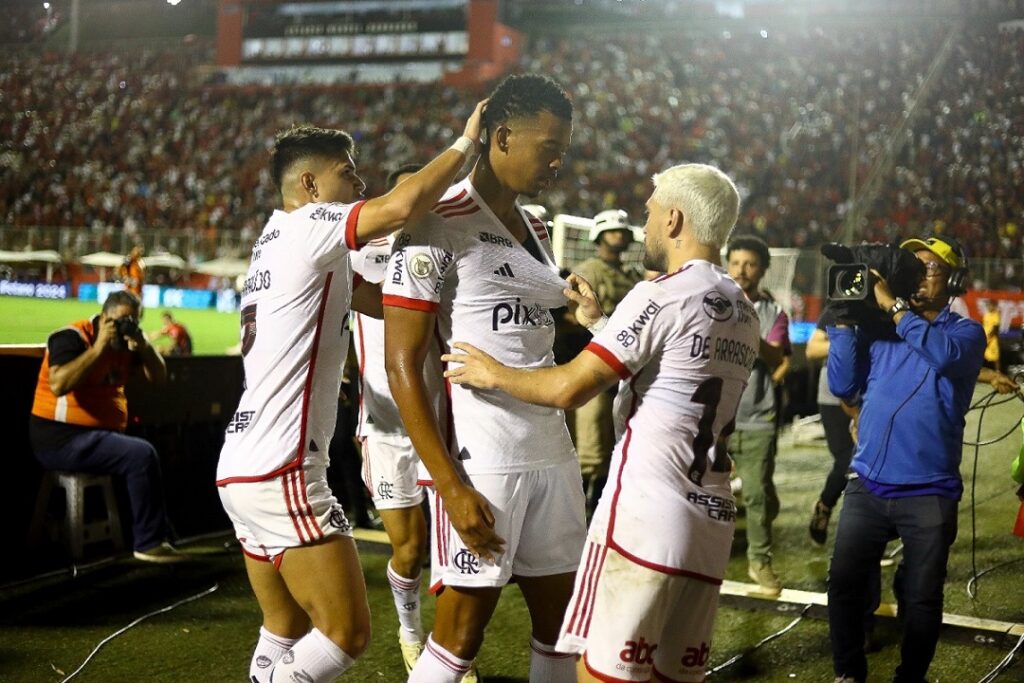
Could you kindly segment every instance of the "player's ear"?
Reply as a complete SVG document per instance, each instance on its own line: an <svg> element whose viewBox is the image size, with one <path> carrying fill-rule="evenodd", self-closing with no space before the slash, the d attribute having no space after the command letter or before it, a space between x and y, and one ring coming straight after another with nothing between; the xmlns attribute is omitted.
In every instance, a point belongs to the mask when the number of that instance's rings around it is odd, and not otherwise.
<svg viewBox="0 0 1024 683"><path fill-rule="evenodd" d="M508 153L509 146L508 139L511 131L507 126L501 125L496 128L493 136L499 150L504 153Z"/></svg>
<svg viewBox="0 0 1024 683"><path fill-rule="evenodd" d="M316 185L316 180L314 174L308 171L304 171L300 176L299 181L302 187L310 196L314 198L318 197L318 191Z"/></svg>
<svg viewBox="0 0 1024 683"><path fill-rule="evenodd" d="M685 221L685 217L681 210L675 208L671 208L668 214L668 234L669 238L676 239L681 235Z"/></svg>

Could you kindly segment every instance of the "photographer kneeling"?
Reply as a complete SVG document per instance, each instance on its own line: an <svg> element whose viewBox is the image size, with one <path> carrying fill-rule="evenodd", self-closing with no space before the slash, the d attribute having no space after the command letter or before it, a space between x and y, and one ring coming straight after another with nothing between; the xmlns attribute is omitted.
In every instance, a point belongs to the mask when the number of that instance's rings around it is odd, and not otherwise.
<svg viewBox="0 0 1024 683"><path fill-rule="evenodd" d="M30 423L30 439L36 458L47 468L53 470L115 475L125 478L133 516L134 557L141 560L162 563L185 561L186 557L166 543L167 531L158 455L152 445L142 439L123 435L127 422L127 403L123 383L141 364L146 380L163 383L167 374L163 359L148 343L138 326L141 301L128 291L117 291L108 296L99 315L87 320L77 321L51 334L38 378Z"/></svg>
<svg viewBox="0 0 1024 683"><path fill-rule="evenodd" d="M840 398L863 395L856 450L851 465L857 476L846 488L829 575L829 621L836 681L863 683L867 678L863 618L871 592L868 582L876 572L887 542L899 537L904 545L904 560L897 571L894 584L903 631L900 662L893 681L918 683L923 682L937 644L942 619L944 582L949 549L957 534L957 507L964 487L960 475L963 429L986 345L983 327L948 310L950 298L962 293L967 274L964 252L953 239L934 237L904 241L900 247L914 254L924 267L916 292L909 293L909 301L894 295L889 283L877 270L872 271L874 302L895 323L886 330L857 319L827 329L830 344L827 363L829 389Z"/></svg>

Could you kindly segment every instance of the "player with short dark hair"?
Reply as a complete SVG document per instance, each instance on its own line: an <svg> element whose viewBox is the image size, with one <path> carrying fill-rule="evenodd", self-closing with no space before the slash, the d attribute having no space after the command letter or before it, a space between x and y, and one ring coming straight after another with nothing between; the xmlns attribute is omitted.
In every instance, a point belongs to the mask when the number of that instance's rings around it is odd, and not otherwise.
<svg viewBox="0 0 1024 683"><path fill-rule="evenodd" d="M384 356L385 341L383 320L354 311L351 316L359 380L359 407L356 431L363 459L362 477L392 546L392 554L386 571L400 625L398 636L399 646L407 672L411 670L421 654L425 640L421 619L420 602L421 569L427 554L427 532L426 519L421 507L425 494L419 482L419 460L403 424L388 386ZM367 282L383 283L394 240L393 234L372 241L352 256L353 270ZM390 190L422 168L422 164L408 162L388 174L386 188ZM439 400L443 389L438 380L433 389Z"/></svg>
<svg viewBox="0 0 1024 683"><path fill-rule="evenodd" d="M334 431L342 367L349 341L345 317L350 308L380 315L380 289L354 280L350 254L375 237L383 237L427 212L460 170L479 137L483 102L470 115L463 136L406 182L379 198L361 200L365 186L357 173L348 134L309 127L294 127L278 137L272 157L273 175L280 189L281 209L274 212L255 243L241 298L242 340L246 388L228 425L216 475L220 496L242 547L248 576L264 617L248 676L258 683L275 680L331 681L348 669L369 644L370 618L362 572L348 521L326 483L328 446Z"/></svg>

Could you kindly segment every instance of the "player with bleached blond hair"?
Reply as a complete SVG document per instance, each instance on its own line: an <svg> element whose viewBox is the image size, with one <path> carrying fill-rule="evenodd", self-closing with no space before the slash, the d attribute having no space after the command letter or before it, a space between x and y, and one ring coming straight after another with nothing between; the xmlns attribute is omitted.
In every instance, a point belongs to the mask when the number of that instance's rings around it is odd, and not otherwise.
<svg viewBox="0 0 1024 683"><path fill-rule="evenodd" d="M622 379L615 409L623 415L625 427L614 450L610 477L593 518L577 575L573 599L564 617L557 650L579 654L578 681L704 681L720 587L728 562L735 520L735 505L729 486L730 461L723 446L733 428L736 409L758 353L758 316L740 288L720 265L720 252L737 220L739 196L732 182L719 169L699 164L683 164L656 175L645 227L644 267L667 273L655 280L638 283L606 319L590 296L583 296L576 316L596 332L593 340L572 362L556 367L513 369L467 343L453 344L460 352L441 356L451 367L445 374L453 384L474 386L488 394L499 389L522 401L571 410ZM589 295L589 284L575 276L570 279L582 295Z"/></svg>

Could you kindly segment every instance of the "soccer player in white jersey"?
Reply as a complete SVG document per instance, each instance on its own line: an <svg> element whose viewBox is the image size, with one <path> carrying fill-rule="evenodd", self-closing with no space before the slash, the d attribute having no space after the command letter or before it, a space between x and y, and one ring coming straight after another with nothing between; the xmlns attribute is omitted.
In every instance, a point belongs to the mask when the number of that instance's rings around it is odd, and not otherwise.
<svg viewBox="0 0 1024 683"><path fill-rule="evenodd" d="M281 192L282 209L274 212L254 246L241 302L245 389L227 430L217 469L220 497L240 541L250 582L264 616L250 669L251 681L332 681L347 669L369 644L370 622L366 593L351 528L326 482L328 444L334 429L341 371L348 343L345 320L349 308L380 311L380 288L363 284L354 291L349 253L375 237L382 237L428 212L454 178L478 140L483 103L479 103L466 125L464 136L406 182L380 198L359 200L365 186L355 171L352 139L345 131L303 127L290 129L278 137L272 155L272 175Z"/></svg>
<svg viewBox="0 0 1024 683"><path fill-rule="evenodd" d="M421 507L425 492L418 482L418 460L388 387L384 361L384 325L382 320L354 311L352 317L355 349L359 371L359 411L356 435L360 442L363 460L363 478L392 546L392 555L387 566L387 579L391 588L400 624L399 645L407 672L411 670L422 651L425 638L421 622L420 603L421 568L427 552L427 532L425 516ZM353 269L364 281L378 284L383 282L393 243L393 236L374 239L361 250L352 254ZM388 174L386 186L389 190L422 168L422 164L406 164ZM440 397L440 377L434 392Z"/></svg>
<svg viewBox="0 0 1024 683"><path fill-rule="evenodd" d="M446 683L461 680L481 646L484 630L497 604L502 587L514 576L529 607L532 623L530 680L557 683L574 679L573 659L553 651L585 538L584 501L581 475L561 410L536 407L495 393L483 394L451 386L449 409L438 419L420 371L439 338L446 349L452 339L469 339L492 348L505 362L533 367L553 365L552 347L555 325L549 309L564 306L566 282L559 277L544 225L516 203L520 193L533 197L552 184L570 142L572 106L562 88L548 78L530 74L506 78L489 97L485 120L486 148L469 177L451 188L427 216L403 230L396 243L384 285L386 361L389 382L404 423L442 501L434 526L439 555L441 585L433 631L409 680L413 683Z"/></svg>
<svg viewBox="0 0 1024 683"><path fill-rule="evenodd" d="M455 343L458 352L441 356L450 365L446 375L453 384L476 386L490 397L497 388L520 400L567 409L577 407L621 379L624 385L615 408L626 413L625 429L614 451L610 478L593 517L572 600L561 628L558 650L582 655L578 667L579 681L704 681L720 585L729 559L736 509L729 485L730 462L723 443L733 428L735 412L758 351L758 317L743 291L719 264L719 255L737 219L739 198L733 183L716 168L697 164L678 165L654 177L655 190L647 203L644 267L668 274L636 285L608 319L594 320L600 309L580 297L579 320L598 330L589 346L568 364L549 368L512 369L469 344ZM580 295L589 293L589 284L574 275Z"/></svg>

